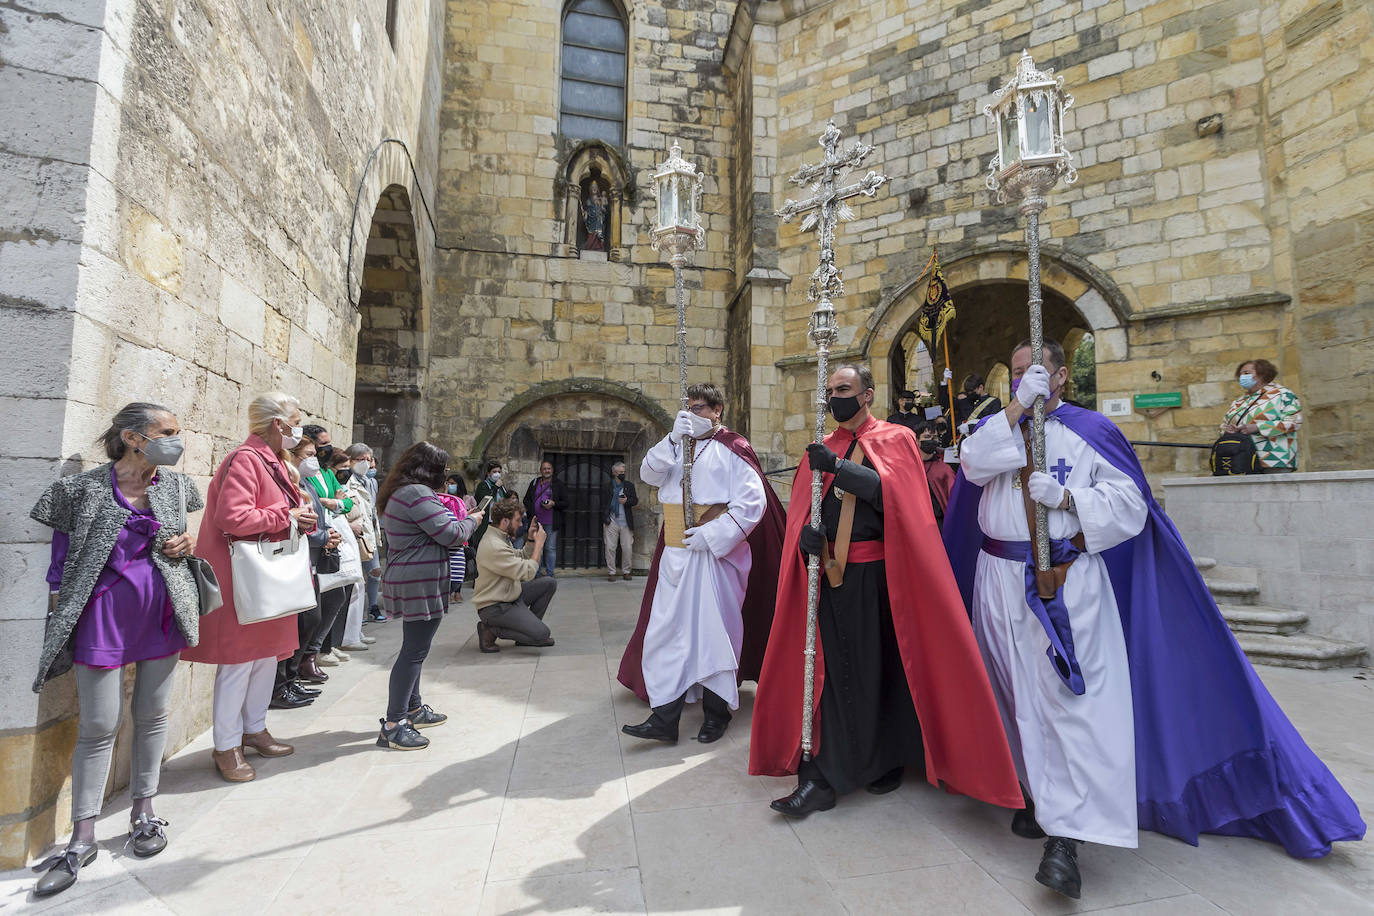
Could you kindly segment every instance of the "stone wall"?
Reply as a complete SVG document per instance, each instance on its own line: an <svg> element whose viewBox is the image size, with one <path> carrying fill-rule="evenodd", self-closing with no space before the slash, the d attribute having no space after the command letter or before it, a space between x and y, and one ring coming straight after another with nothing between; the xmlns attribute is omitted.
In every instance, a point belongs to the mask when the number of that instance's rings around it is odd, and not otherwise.
<svg viewBox="0 0 1374 916"><path fill-rule="evenodd" d="M226 0L30 0L0 8L0 146L3 222L0 226L0 322L13 347L0 377L0 421L13 432L0 451L10 511L0 526L0 624L2 709L0 713L0 867L13 867L67 829L66 778L74 734L74 692L68 675L37 696L30 692L43 626L48 531L27 520L28 506L50 479L103 462L91 443L117 408L132 399L164 402L179 416L187 449L181 466L204 487L219 458L246 435L246 405L256 395L276 387L297 394L311 417L346 430L352 419L358 298L369 219L384 186L433 186L433 174L414 176L397 149L379 153L365 177L369 154L384 136L402 139L421 163L434 160L441 5L435 0L406 3L393 40L385 32L382 4L239 3ZM178 674L169 752L208 725L211 667L184 665ZM433 235L420 221L421 295L430 276ZM351 235L358 248L351 279L345 276ZM122 762L111 785L124 785Z"/></svg>
<svg viewBox="0 0 1374 916"><path fill-rule="evenodd" d="M1243 570L1245 581L1259 586L1261 604L1308 613L1308 633L1374 645L1374 535L1368 521L1374 517L1374 471L1349 471L1248 477L1164 480L1163 492L1172 518L1193 554L1213 558L1231 579Z"/></svg>
<svg viewBox="0 0 1374 916"><path fill-rule="evenodd" d="M1372 181L1368 180L1370 13L1367 3L1330 2L1071 2L1048 7L1019 3L791 2L743 4L726 56L745 72L760 58L786 61L769 81L777 106L752 118L754 135L777 138L771 192L752 200L756 219L796 193L785 177L819 155L814 143L830 117L851 137L877 146L868 163L893 178L874 200L860 200L857 220L840 229L838 263L846 271L840 356L881 363L920 299L909 286L937 245L944 261L963 260L965 277L949 282L959 303L962 285L1024 279L1023 232L1012 207L995 204L982 183L996 144L981 110L1025 49L1061 74L1077 102L1066 118L1066 144L1077 154L1078 183L1056 189L1042 223L1041 244L1075 289L1049 287L1079 305L1083 326L1098 338L1098 397L1181 390L1184 407L1119 420L1131 439L1208 442L1234 393L1234 366L1246 357L1267 356L1311 407L1302 439L1306 467L1367 466L1367 372L1371 344L1368 239ZM791 281L780 313L786 341L776 363L786 374L787 451L795 453L804 441L814 376L806 334L805 279L815 265L814 239L783 226L776 263ZM1198 470L1200 452L1154 449L1145 457L1151 472ZM961 314L961 322L1025 324L1023 305L1011 303L997 314ZM754 230L753 258L766 258Z"/></svg>

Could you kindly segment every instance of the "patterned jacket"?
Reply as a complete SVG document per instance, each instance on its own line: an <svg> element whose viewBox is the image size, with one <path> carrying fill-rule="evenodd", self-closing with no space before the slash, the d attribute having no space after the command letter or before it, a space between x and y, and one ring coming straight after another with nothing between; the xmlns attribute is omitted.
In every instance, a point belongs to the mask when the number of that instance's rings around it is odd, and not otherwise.
<svg viewBox="0 0 1374 916"><path fill-rule="evenodd" d="M48 616L34 693L40 691L45 683L71 668L69 647L77 624L89 601L98 578L109 559L124 525L132 514L117 503L111 485L112 462L92 470L59 479L49 486L31 511L31 518L68 535L70 542L55 609ZM197 645L199 630L199 600L197 587L185 560L168 558L161 553L164 542L181 531L178 483L185 488L188 513L203 509L203 501L191 478L163 467L146 493L153 516L162 524L153 541L151 559L165 582L178 627L190 646Z"/></svg>
<svg viewBox="0 0 1374 916"><path fill-rule="evenodd" d="M1303 421L1300 402L1295 393L1271 381L1257 391L1245 394L1237 398L1228 410L1221 426L1223 430L1228 423L1238 428L1255 422L1258 431L1251 435L1260 464L1265 467L1297 468L1297 432Z"/></svg>

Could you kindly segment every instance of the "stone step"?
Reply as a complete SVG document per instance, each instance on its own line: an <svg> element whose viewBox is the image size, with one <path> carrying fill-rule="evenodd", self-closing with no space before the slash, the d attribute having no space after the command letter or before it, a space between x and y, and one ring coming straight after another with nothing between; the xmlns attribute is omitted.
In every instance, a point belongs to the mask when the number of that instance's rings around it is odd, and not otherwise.
<svg viewBox="0 0 1374 916"><path fill-rule="evenodd" d="M1237 581L1216 579L1206 581L1209 590L1219 605L1231 604L1238 605L1254 605L1259 595L1260 590L1257 585Z"/></svg>
<svg viewBox="0 0 1374 916"><path fill-rule="evenodd" d="M1238 633L1256 633L1286 635L1300 632L1308 623L1308 616L1300 611L1245 604L1223 604L1218 606L1232 631Z"/></svg>
<svg viewBox="0 0 1374 916"><path fill-rule="evenodd" d="M1321 637L1309 634L1283 635L1256 633L1238 633L1235 638L1253 663L1273 666L1309 669L1325 669L1358 666L1367 653L1367 647L1357 643Z"/></svg>
<svg viewBox="0 0 1374 916"><path fill-rule="evenodd" d="M1212 569L1217 566L1217 562L1214 558L1206 557L1193 557L1194 561L1197 568L1201 571L1207 571Z"/></svg>

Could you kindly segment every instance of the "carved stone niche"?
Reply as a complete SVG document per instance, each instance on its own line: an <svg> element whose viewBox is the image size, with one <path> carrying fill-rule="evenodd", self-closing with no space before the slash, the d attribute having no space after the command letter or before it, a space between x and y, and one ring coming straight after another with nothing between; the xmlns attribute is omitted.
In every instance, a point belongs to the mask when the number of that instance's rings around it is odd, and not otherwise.
<svg viewBox="0 0 1374 916"><path fill-rule="evenodd" d="M562 256L594 261L622 261L626 255L622 242L623 210L626 204L633 205L634 187L628 180L625 162L619 152L598 141L585 141L570 149L556 184L556 192L562 235L556 247Z"/></svg>

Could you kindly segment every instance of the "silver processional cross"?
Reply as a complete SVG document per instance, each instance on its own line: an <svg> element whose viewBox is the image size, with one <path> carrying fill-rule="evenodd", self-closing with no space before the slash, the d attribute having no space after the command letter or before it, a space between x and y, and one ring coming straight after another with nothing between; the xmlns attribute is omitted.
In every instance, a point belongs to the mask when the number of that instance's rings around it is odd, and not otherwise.
<svg viewBox="0 0 1374 916"><path fill-rule="evenodd" d="M816 303L810 322L809 335L817 350L817 380L814 442L824 440L829 351L839 335L832 301L844 293L840 270L835 265L834 241L837 224L856 218L847 200L858 196L873 197L888 177L870 170L860 181L841 186L842 180L872 152L874 147L857 142L841 153L841 133L833 121L828 122L819 142L825 153L822 163L802 167L790 180L798 185L811 186L812 196L802 201L788 200L776 213L785 223L804 213L801 230L818 229L819 263L811 278L807 299ZM819 556L808 556L808 604L805 648L801 746L804 760L811 760L816 639L820 565ZM822 473L812 470L811 526L819 528L822 491Z"/></svg>

